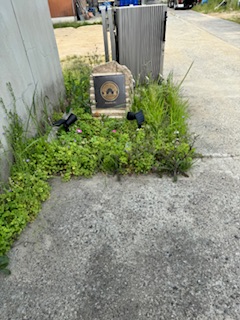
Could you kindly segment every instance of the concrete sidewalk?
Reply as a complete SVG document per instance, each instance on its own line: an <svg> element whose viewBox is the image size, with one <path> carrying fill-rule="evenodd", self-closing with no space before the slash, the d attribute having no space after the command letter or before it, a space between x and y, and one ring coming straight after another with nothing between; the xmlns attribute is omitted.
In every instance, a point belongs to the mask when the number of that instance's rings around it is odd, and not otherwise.
<svg viewBox="0 0 240 320"><path fill-rule="evenodd" d="M191 64L193 65L188 75L183 84L183 93L189 101L191 106L190 110L191 118L191 130L196 133L199 137L197 145L200 153L209 156L240 156L240 107L240 56L239 39L237 42L235 34L240 38L240 25L227 21L197 13L191 10L179 11L175 11L171 10L169 14L164 66L165 76L172 70L176 81L182 80ZM222 26L217 28L213 27L214 21L217 26ZM231 33L226 32L231 27ZM222 34L221 38L218 36Z"/></svg>
<svg viewBox="0 0 240 320"><path fill-rule="evenodd" d="M165 75L174 70L174 79L181 80L193 60L194 64L183 85L183 93L189 100L191 107L190 129L199 135L197 148L205 157L196 163L188 178L180 177L177 183L166 177L161 179L154 176L123 177L120 183L115 178L98 175L90 179L77 179L64 184L58 179L53 179L51 197L44 205L39 217L25 230L10 252L12 276L6 277L0 276L0 309L1 319L18 320L22 319L35 320L55 319L60 320L143 320L148 319L161 320L193 320L240 320L240 196L240 162L239 158L240 140L240 48L195 25L191 11L175 12L169 11L165 56Z"/></svg>
<svg viewBox="0 0 240 320"><path fill-rule="evenodd" d="M239 49L240 49L240 25L236 23L218 18L210 15L203 14L193 11L183 10L185 11L170 11L172 15L179 19L184 20L188 23L190 23L200 30L203 30L216 37L222 40Z"/></svg>

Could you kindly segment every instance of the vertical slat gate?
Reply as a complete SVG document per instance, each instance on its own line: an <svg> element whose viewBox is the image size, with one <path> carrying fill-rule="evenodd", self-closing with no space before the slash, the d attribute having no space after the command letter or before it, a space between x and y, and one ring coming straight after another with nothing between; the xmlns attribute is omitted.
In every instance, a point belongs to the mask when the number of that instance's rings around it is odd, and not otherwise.
<svg viewBox="0 0 240 320"><path fill-rule="evenodd" d="M165 37L167 5L148 5L146 6L123 7L115 8L116 14L117 49L116 47L118 61L119 63L127 66L131 71L135 79L141 82L144 81L146 76L150 76L154 79L157 80L162 73L163 69L164 45Z"/></svg>

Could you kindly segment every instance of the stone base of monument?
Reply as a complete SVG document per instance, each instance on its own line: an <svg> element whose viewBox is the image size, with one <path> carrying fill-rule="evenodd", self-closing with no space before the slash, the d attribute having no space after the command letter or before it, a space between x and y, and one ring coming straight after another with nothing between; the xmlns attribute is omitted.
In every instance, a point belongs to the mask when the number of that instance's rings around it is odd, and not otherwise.
<svg viewBox="0 0 240 320"><path fill-rule="evenodd" d="M127 67L119 64L115 61L112 61L105 64L100 65L93 68L90 80L90 95L92 115L95 117L100 117L103 115L114 118L118 118L125 117L127 110L128 112L132 103L133 93L133 78L131 73Z"/></svg>

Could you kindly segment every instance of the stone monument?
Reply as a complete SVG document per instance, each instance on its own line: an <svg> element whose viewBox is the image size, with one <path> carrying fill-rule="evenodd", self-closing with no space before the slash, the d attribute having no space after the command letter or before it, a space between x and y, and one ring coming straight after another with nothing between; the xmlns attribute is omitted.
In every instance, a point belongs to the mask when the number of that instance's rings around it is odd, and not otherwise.
<svg viewBox="0 0 240 320"><path fill-rule="evenodd" d="M125 66L121 65L115 61L112 61L107 63L97 66L93 68L90 80L90 95L92 115L96 117L103 115L116 118L124 117L129 109L132 103L133 94L134 86L133 87L134 82L133 77L129 69Z"/></svg>

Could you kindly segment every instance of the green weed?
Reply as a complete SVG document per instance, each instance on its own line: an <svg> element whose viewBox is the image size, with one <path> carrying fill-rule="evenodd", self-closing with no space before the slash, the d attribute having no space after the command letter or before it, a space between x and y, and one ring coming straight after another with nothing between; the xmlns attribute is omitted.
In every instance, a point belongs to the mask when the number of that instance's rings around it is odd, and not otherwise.
<svg viewBox="0 0 240 320"><path fill-rule="evenodd" d="M194 154L194 150L193 146L195 141L188 132L187 120L188 116L187 110L188 106L187 101L182 98L180 92L180 85L174 84L172 74L170 74L168 78L160 84L153 82L145 86L138 87L134 96L133 109L135 111L142 108L146 121L144 128L147 133L146 141L152 141L151 146L148 145L147 151L154 155L154 165L157 171L160 175L164 172L168 172L174 176L174 180L176 180L177 174L186 172L191 167Z"/></svg>

